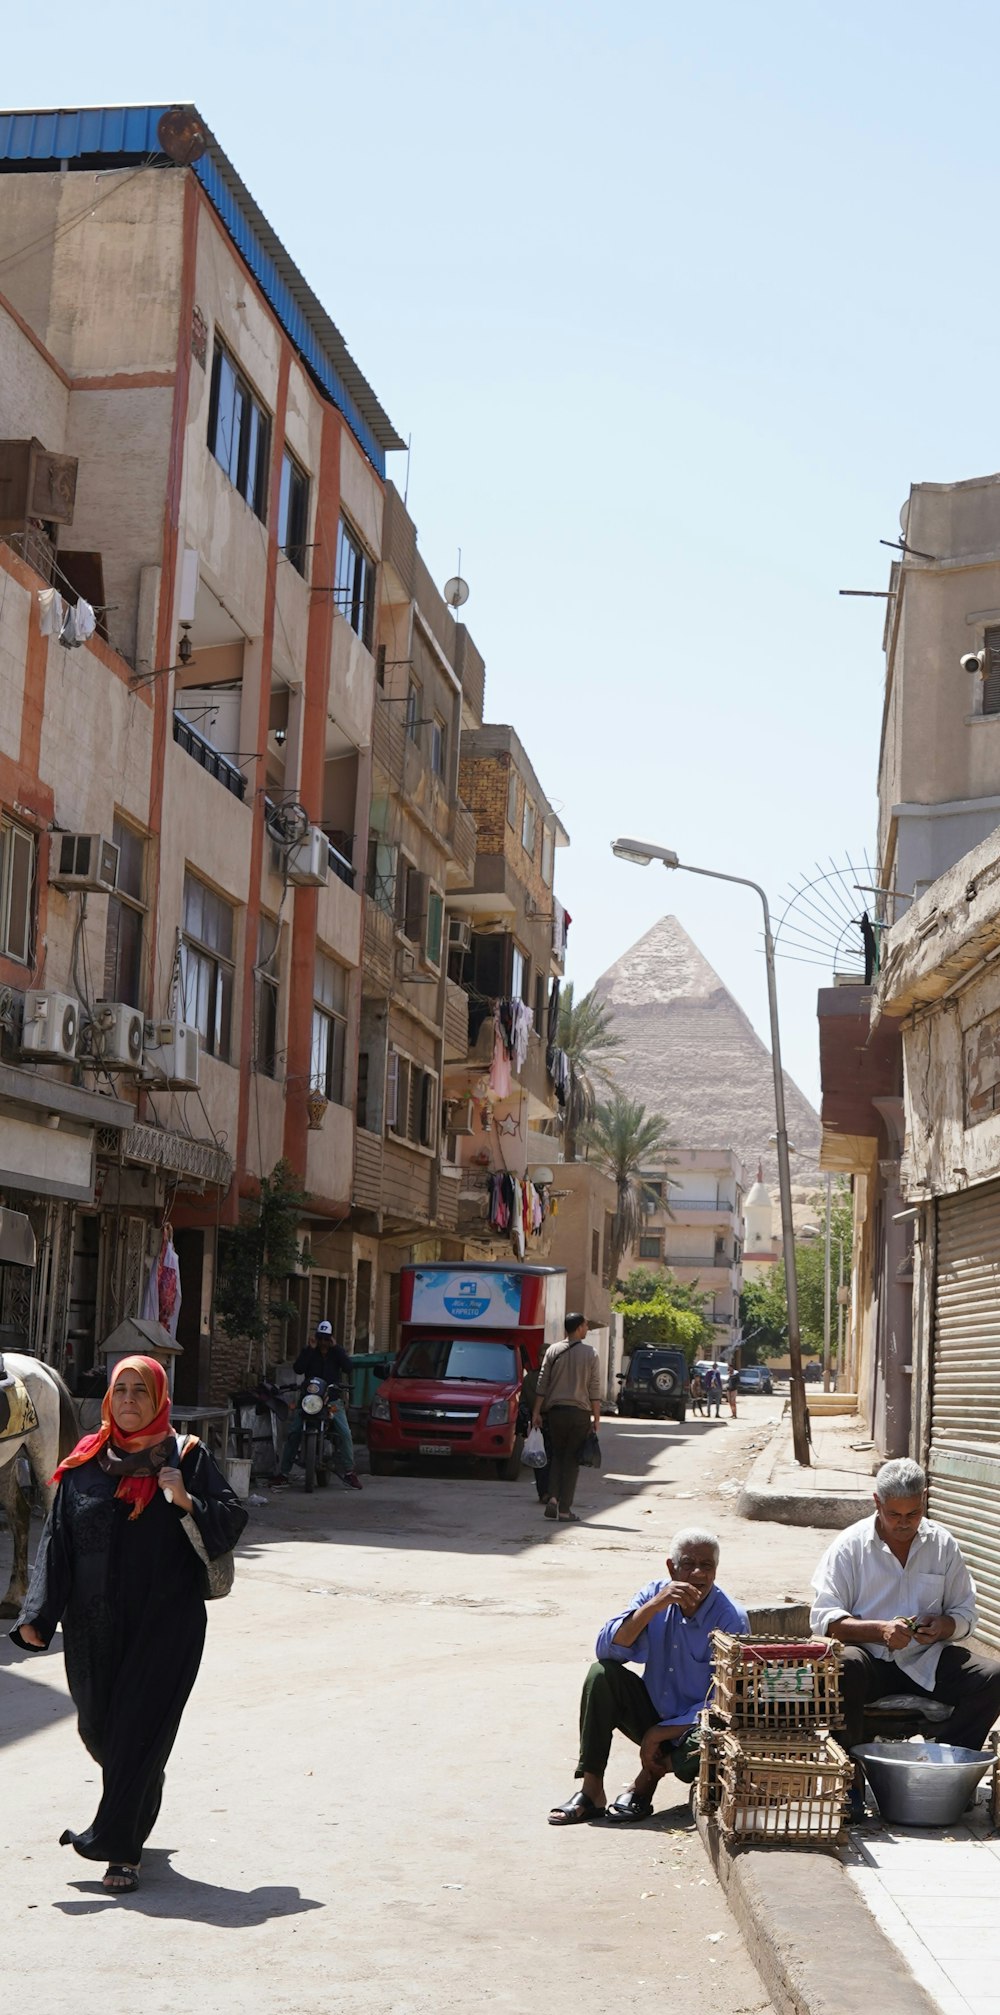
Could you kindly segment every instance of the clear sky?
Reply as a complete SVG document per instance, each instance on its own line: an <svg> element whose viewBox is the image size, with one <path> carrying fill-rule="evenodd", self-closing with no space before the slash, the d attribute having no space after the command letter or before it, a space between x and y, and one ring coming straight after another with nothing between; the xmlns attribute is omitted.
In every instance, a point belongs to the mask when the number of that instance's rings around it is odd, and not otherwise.
<svg viewBox="0 0 1000 2015"><path fill-rule="evenodd" d="M569 973L585 987L666 909L674 911L765 1034L766 1010L758 917L749 894L613 862L608 843L618 830L658 837L693 862L755 877L777 899L822 860L873 847L884 602L838 600L839 586L882 588L910 481L962 479L1000 467L993 382L1000 269L996 256L996 147L988 81L1000 65L1000 12L986 4L877 6L871 0L589 4L590 0L327 5L218 0L197 10L105 0L94 10L52 0L44 12L6 10L0 96L6 106L194 100L333 317L412 452L409 499L425 557L441 584L461 559L472 593L464 615L487 662L487 715L515 724L573 843L558 859L557 891L573 915ZM818 1094L814 991L824 972L789 964L780 971L786 1063L810 1097Z"/></svg>

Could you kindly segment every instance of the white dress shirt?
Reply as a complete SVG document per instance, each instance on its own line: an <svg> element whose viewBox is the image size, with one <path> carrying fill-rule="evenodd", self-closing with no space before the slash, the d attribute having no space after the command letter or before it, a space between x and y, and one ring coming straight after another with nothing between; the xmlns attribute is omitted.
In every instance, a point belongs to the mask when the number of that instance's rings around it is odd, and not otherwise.
<svg viewBox="0 0 1000 2015"><path fill-rule="evenodd" d="M847 1527L832 1543L820 1561L812 1581L815 1597L811 1612L811 1629L828 1635L831 1622L848 1616L863 1621L884 1621L911 1616L922 1618L946 1615L955 1620L954 1642L971 1634L977 1622L975 1587L954 1537L943 1526L922 1518L903 1566L877 1533L874 1515ZM894 1652L877 1643L863 1647L876 1656L897 1663L919 1685L932 1692L942 1645L921 1646L914 1641Z"/></svg>

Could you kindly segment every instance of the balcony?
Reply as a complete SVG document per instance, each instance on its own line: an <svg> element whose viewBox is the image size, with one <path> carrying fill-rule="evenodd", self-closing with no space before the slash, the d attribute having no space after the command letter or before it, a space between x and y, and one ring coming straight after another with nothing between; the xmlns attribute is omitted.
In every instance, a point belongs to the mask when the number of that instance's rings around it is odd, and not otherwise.
<svg viewBox="0 0 1000 2015"><path fill-rule="evenodd" d="M349 853L352 843L349 836L340 832L332 833L326 830L328 863L329 871L347 887L354 889L356 871L349 857Z"/></svg>
<svg viewBox="0 0 1000 2015"><path fill-rule="evenodd" d="M363 962L365 991L370 991L373 986L378 991L387 993L392 985L394 973L394 953L395 925L393 917L371 896L367 896L364 905L363 940Z"/></svg>
<svg viewBox="0 0 1000 2015"><path fill-rule="evenodd" d="M452 808L450 838L452 858L458 872L458 885L466 886L472 883L475 874L477 845L477 829L474 816L459 799Z"/></svg>
<svg viewBox="0 0 1000 2015"><path fill-rule="evenodd" d="M357 1208L376 1214L381 1206L383 1141L381 1137L358 1127L355 1134L355 1165L352 1192L352 1201Z"/></svg>
<svg viewBox="0 0 1000 2015"><path fill-rule="evenodd" d="M182 714L175 712L173 719L173 737L176 744L187 752L204 769L241 801L245 801L247 786L245 777L235 764L217 750Z"/></svg>

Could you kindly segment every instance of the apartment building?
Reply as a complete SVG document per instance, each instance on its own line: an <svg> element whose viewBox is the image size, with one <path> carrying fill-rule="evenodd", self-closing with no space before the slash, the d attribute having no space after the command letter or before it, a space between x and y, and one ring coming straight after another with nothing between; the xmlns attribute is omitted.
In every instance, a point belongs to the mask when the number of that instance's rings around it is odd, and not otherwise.
<svg viewBox="0 0 1000 2015"><path fill-rule="evenodd" d="M351 1236L357 1055L362 1013L363 882L369 834L385 452L403 445L337 331L198 113L190 106L0 115L0 872L3 919L0 953L0 1181L32 1212L41 1257L31 1280L5 1278L7 1328L79 1375L119 1316L135 1312L165 1218L173 1224L182 1273L180 1397L219 1395L246 1379L246 1345L228 1345L212 1321L218 1246L263 1177L285 1157L308 1193L300 1230L315 1265L297 1286L301 1329L316 1312L336 1311L342 1331L354 1289ZM50 591L95 608L97 631L81 645L49 634Z"/></svg>
<svg viewBox="0 0 1000 2015"><path fill-rule="evenodd" d="M667 1269L681 1285L695 1287L708 1297L704 1314L713 1324L719 1345L731 1345L740 1337L739 1301L742 1284L743 1216L743 1170L736 1154L730 1149L676 1148L665 1159L641 1173L648 1197L643 1206L643 1227L637 1242L623 1262L623 1272L634 1266Z"/></svg>

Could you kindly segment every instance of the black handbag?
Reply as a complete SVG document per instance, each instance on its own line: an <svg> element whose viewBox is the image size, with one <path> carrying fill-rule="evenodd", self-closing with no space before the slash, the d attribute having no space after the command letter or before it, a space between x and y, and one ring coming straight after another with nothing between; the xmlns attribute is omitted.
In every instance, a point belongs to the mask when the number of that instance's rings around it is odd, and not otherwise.
<svg viewBox="0 0 1000 2015"><path fill-rule="evenodd" d="M581 1466L600 1470L602 1458L599 1439L597 1431L592 1428L589 1432L582 1446L578 1460Z"/></svg>

